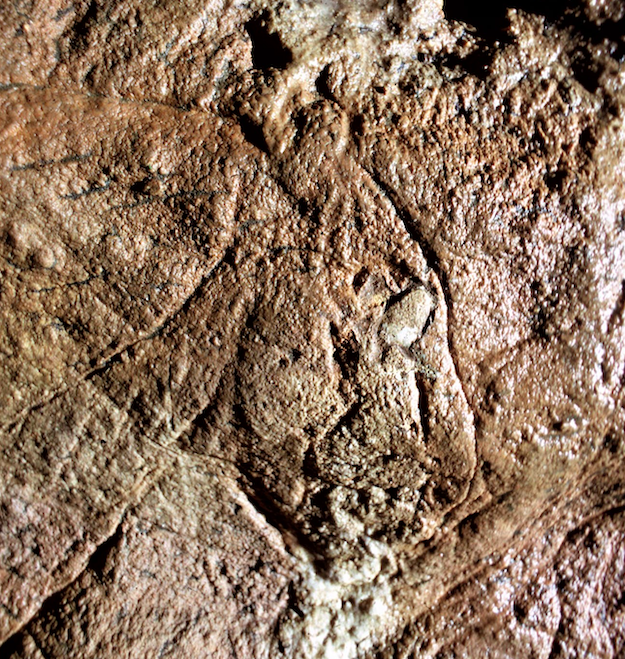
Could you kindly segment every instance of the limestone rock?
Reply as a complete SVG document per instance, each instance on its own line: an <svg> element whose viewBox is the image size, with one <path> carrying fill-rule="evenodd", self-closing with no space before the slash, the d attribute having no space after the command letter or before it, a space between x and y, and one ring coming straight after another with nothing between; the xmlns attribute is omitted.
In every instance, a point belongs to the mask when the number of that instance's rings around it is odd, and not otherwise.
<svg viewBox="0 0 625 659"><path fill-rule="evenodd" d="M0 656L15 659L146 657L300 658L617 657L625 653L625 187L625 5L619 0L518 4L517 9L441 0L131 1L32 0L0 6L0 404Z"/></svg>

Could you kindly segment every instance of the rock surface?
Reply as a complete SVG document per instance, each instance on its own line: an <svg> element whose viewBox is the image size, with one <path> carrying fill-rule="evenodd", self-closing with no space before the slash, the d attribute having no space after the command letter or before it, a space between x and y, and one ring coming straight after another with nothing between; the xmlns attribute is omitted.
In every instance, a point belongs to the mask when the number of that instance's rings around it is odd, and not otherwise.
<svg viewBox="0 0 625 659"><path fill-rule="evenodd" d="M616 0L563 3L517 2L517 8L435 0L253 0L125 1L17 0L0 6L0 404L0 655L12 659L138 657L274 658L619 657L625 653L625 4Z"/></svg>

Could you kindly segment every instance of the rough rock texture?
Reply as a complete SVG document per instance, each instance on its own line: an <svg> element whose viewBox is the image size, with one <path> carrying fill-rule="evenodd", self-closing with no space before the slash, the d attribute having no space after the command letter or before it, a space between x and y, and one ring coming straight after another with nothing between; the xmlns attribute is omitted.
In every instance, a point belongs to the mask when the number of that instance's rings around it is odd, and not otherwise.
<svg viewBox="0 0 625 659"><path fill-rule="evenodd" d="M17 0L0 5L0 474L0 656L15 659L151 657L271 658L620 657L625 656L625 4L616 0L495 5L432 0L188 0Z"/></svg>

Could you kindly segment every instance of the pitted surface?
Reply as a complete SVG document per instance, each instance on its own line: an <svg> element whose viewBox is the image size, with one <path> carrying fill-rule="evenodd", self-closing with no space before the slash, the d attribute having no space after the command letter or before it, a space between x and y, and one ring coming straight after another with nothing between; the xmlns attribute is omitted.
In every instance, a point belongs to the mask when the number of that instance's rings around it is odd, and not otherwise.
<svg viewBox="0 0 625 659"><path fill-rule="evenodd" d="M355 3L339 0L272 2L35 2L0 9L0 237L1 378L0 635L7 657L330 657L563 656L618 656L622 652L623 430L625 235L622 2L588 2L544 16L534 2L501 16L503 32L476 19L477 31L458 21L471 13L433 0Z"/></svg>

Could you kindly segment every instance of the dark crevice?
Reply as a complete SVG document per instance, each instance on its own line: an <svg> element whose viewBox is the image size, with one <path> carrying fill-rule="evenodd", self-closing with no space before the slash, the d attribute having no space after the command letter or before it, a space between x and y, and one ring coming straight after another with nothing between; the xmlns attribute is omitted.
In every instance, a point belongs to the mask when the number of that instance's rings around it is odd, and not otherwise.
<svg viewBox="0 0 625 659"><path fill-rule="evenodd" d="M255 432L251 422L250 422L243 406L239 403L235 403L232 407L232 425L238 430L247 432L251 437L255 436ZM240 400L241 395L237 392L237 400Z"/></svg>
<svg viewBox="0 0 625 659"><path fill-rule="evenodd" d="M124 346L119 352L114 354L99 365L97 357L91 359L89 365L93 370L89 371L84 378L87 382L98 378L98 377L103 375L115 365L121 363L122 363L124 356L131 354L132 349L135 344Z"/></svg>
<svg viewBox="0 0 625 659"><path fill-rule="evenodd" d="M323 97L333 102L337 100L334 96L329 86L329 65L324 68L316 79L315 86L319 94Z"/></svg>
<svg viewBox="0 0 625 659"><path fill-rule="evenodd" d="M252 42L252 60L254 68L264 71L272 69L284 70L293 60L293 56L290 50L283 44L279 34L271 29L271 23L267 12L264 12L249 21L245 27Z"/></svg>
<svg viewBox="0 0 625 659"><path fill-rule="evenodd" d="M340 368L342 380L346 382L354 382L360 357L359 347L353 332L348 338L342 338L335 324L331 322L330 327L330 332L334 350L333 358Z"/></svg>
<svg viewBox="0 0 625 659"><path fill-rule="evenodd" d="M8 638L0 647L0 657L7 659L20 658L27 656L25 647L24 646L24 636L21 631Z"/></svg>
<svg viewBox="0 0 625 659"><path fill-rule="evenodd" d="M122 527L125 516L125 512L116 530L108 539L101 543L91 557L88 564L87 568L93 571L101 582L107 577L107 560L109 556L119 544L123 537L123 532Z"/></svg>
<svg viewBox="0 0 625 659"><path fill-rule="evenodd" d="M468 3L464 0L446 0L444 8L446 19L463 22L476 28L481 37L491 40L501 39L507 24L506 15L507 5L497 0L480 0Z"/></svg>
<svg viewBox="0 0 625 659"><path fill-rule="evenodd" d="M297 539L298 543L313 555L318 557L320 548L310 541L301 531L293 521L288 513L284 511L275 499L275 495L268 492L262 477L255 473L255 467L250 463L237 465L241 474L237 479L240 488L256 511L263 516L267 523L281 534L287 540L287 535Z"/></svg>
<svg viewBox="0 0 625 659"><path fill-rule="evenodd" d="M143 179L135 182L130 186L130 191L135 194L140 195L145 195L152 196L150 190L151 185L154 179L151 175Z"/></svg>
<svg viewBox="0 0 625 659"><path fill-rule="evenodd" d="M98 23L98 15L99 3L94 1L88 6L86 11L80 19L74 24L72 32L73 32L72 39L74 48L80 51L85 50L88 46L89 36L93 28Z"/></svg>
<svg viewBox="0 0 625 659"><path fill-rule="evenodd" d="M447 281L446 273L440 266L438 255L425 238L420 228L408 212L401 207L395 200L395 193L393 189L384 182L375 171L366 170L369 175L386 200L390 203L399 218L410 236L419 246L426 260L428 267L435 273L439 280L444 293L448 311L451 309L451 303Z"/></svg>
<svg viewBox="0 0 625 659"><path fill-rule="evenodd" d="M482 78L487 74L494 55L494 48L486 45L474 50L469 54L463 57L459 57L454 53L444 56L437 60L440 66L452 69L458 67L463 70L468 74L478 78ZM414 93L414 89L410 88L411 83L404 83L403 90L409 93Z"/></svg>
<svg viewBox="0 0 625 659"><path fill-rule="evenodd" d="M243 136L249 143L263 152L270 155L270 150L263 132L262 126L258 125L250 118L244 115L241 115L237 117Z"/></svg>
<svg viewBox="0 0 625 659"><path fill-rule="evenodd" d="M592 94L596 92L600 85L600 78L602 70L602 66L600 62L594 60L585 47L577 47L570 55L571 67L574 73L576 80L587 90Z"/></svg>
<svg viewBox="0 0 625 659"><path fill-rule="evenodd" d="M460 21L472 26L477 30L478 35L490 42L496 41L509 40L507 32L508 25L507 12L509 8L522 10L528 13L541 15L551 22L560 21L565 14L570 11L571 3L566 0L552 0L548 2L537 0L512 0L508 3L497 0L478 0L470 3L465 0L446 0L444 7L446 16L448 20Z"/></svg>
<svg viewBox="0 0 625 659"><path fill-rule="evenodd" d="M621 285L621 291L611 314L608 324L608 333L612 333L617 326L622 323L625 313L625 279Z"/></svg>
<svg viewBox="0 0 625 659"><path fill-rule="evenodd" d="M423 432L423 439L425 444L427 445L432 433L429 408L430 407L429 398L429 387L424 378L418 375L415 380L419 395L418 405L421 424Z"/></svg>
<svg viewBox="0 0 625 659"><path fill-rule="evenodd" d="M319 480L320 476L318 463L314 444L311 440L305 453L302 465L302 474L310 481Z"/></svg>
<svg viewBox="0 0 625 659"><path fill-rule="evenodd" d="M569 2L562 0L547 2L536 0L511 0L508 4L494 0L481 0L471 3L460 0L446 0L445 11L448 20L465 22L474 29L483 44L461 59L455 54L445 55L440 61L441 65L449 67L459 66L472 75L483 77L487 73L499 44L513 43L514 37L509 29L508 9L516 9L545 18L547 27L554 26L571 32L576 38L577 45L574 51L569 54L573 71L580 83L593 94L598 89L601 72L601 66L592 55L591 48L611 41L611 56L618 62L625 62L625 19L615 20L607 19L600 22L593 22L585 15L581 2Z"/></svg>
<svg viewBox="0 0 625 659"><path fill-rule="evenodd" d="M296 592L294 583L291 580L288 587L288 595L287 608L292 611L300 618L304 618L305 614L299 606Z"/></svg>

